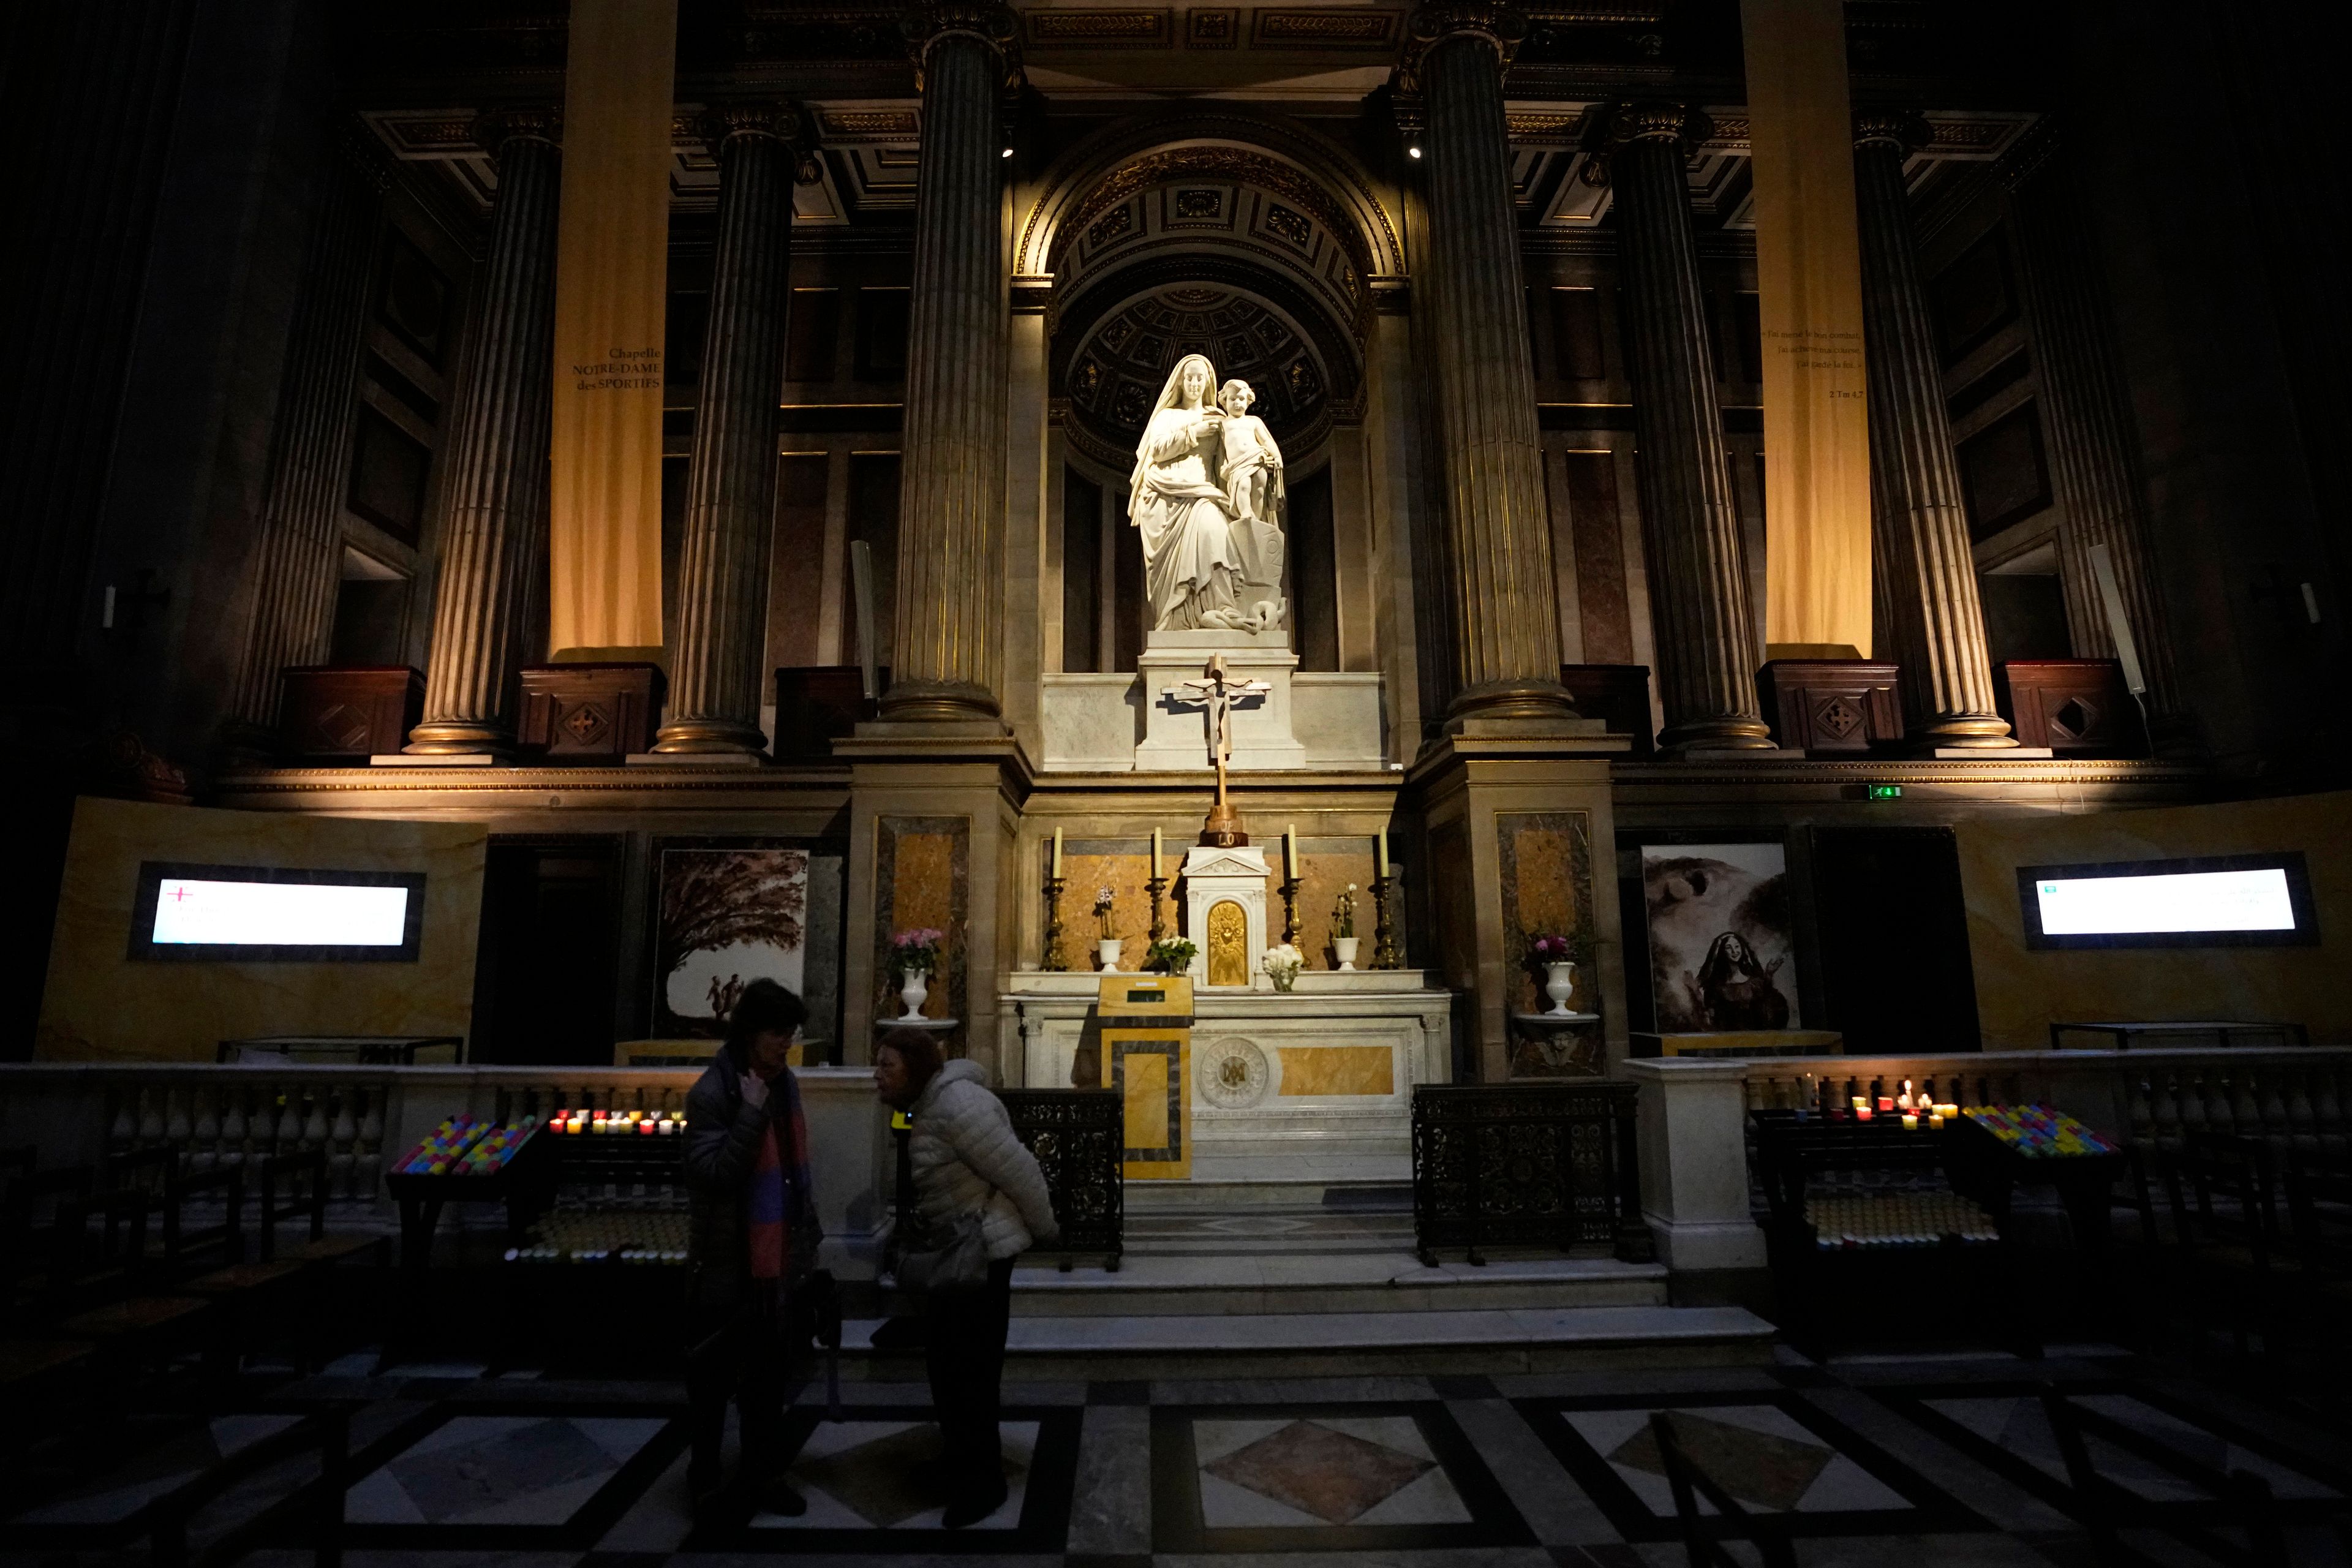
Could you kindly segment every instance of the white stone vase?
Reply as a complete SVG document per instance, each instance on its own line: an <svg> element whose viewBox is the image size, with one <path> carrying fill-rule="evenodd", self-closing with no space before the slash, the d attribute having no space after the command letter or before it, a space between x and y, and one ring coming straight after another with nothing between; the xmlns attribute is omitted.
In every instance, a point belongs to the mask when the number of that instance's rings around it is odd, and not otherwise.
<svg viewBox="0 0 2352 1568"><path fill-rule="evenodd" d="M923 1005L928 996L928 971L910 968L903 973L899 993L905 1010L898 1022L921 1021Z"/></svg>
<svg viewBox="0 0 2352 1568"><path fill-rule="evenodd" d="M1570 1016L1569 1000L1573 991L1575 963L1564 961L1546 963L1543 990L1553 1005L1548 1011L1549 1016Z"/></svg>
<svg viewBox="0 0 2352 1568"><path fill-rule="evenodd" d="M1117 938L1106 938L1097 940L1097 946L1100 970L1104 973L1117 973L1124 940Z"/></svg>
<svg viewBox="0 0 2352 1568"><path fill-rule="evenodd" d="M1335 953L1339 961L1338 967L1339 972L1355 972L1355 959L1360 939L1352 936L1343 937L1335 937L1331 939Z"/></svg>

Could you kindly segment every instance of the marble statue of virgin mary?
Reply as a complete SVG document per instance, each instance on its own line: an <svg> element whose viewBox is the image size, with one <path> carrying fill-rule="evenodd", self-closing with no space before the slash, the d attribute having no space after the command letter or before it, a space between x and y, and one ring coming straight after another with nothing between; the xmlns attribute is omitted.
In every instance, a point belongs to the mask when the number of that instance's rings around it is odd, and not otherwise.
<svg viewBox="0 0 2352 1568"><path fill-rule="evenodd" d="M1265 489L1262 477L1246 485L1228 485L1223 449L1233 416L1213 399L1217 380L1207 357L1188 353L1175 364L1147 424L1130 478L1130 520L1141 533L1152 630L1264 631L1280 626L1284 606L1278 585L1283 554L1278 529L1254 514L1245 499ZM1278 474L1279 457L1258 420L1244 419L1250 431L1246 466L1255 476L1270 459ZM1239 410L1246 414L1246 388Z"/></svg>

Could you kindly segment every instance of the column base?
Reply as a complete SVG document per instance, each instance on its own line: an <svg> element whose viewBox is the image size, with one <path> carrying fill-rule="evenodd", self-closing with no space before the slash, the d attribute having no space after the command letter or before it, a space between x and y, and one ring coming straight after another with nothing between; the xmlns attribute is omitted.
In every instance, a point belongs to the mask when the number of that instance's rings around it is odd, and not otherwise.
<svg viewBox="0 0 2352 1568"><path fill-rule="evenodd" d="M652 754L671 755L703 754L762 754L767 749L767 738L756 725L720 719L688 719L675 720L661 726L649 751Z"/></svg>
<svg viewBox="0 0 2352 1568"><path fill-rule="evenodd" d="M1761 717L1734 714L1715 716L1667 726L1658 736L1658 752L1668 757L1711 752L1776 752L1781 750Z"/></svg>
<svg viewBox="0 0 2352 1568"><path fill-rule="evenodd" d="M1569 693L1558 680L1536 679L1484 682L1458 692L1449 705L1444 725L1448 733L1461 733L1465 723L1483 720L1551 724L1580 718Z"/></svg>
<svg viewBox="0 0 2352 1568"><path fill-rule="evenodd" d="M2019 747L2009 721L1996 714L1961 713L1936 715L1911 732L1910 740L1923 751L2006 751Z"/></svg>
<svg viewBox="0 0 2352 1568"><path fill-rule="evenodd" d="M887 724L948 723L964 725L985 721L1003 729L1002 709L994 694L977 683L916 680L895 680L880 700L880 720Z"/></svg>
<svg viewBox="0 0 2352 1568"><path fill-rule="evenodd" d="M425 722L411 730L402 753L415 756L454 756L472 754L507 755L513 750L513 732L496 723L468 721L447 721Z"/></svg>

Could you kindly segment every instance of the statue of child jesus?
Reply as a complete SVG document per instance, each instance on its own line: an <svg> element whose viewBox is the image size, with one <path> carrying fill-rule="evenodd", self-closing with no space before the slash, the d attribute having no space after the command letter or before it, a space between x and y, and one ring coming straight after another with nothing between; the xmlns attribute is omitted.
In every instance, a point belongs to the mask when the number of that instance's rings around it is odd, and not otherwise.
<svg viewBox="0 0 2352 1568"><path fill-rule="evenodd" d="M1255 396L1246 382L1232 378L1219 391L1217 401L1224 415L1219 427L1220 453L1216 476L1234 514L1230 535L1243 568L1237 616L1252 631L1280 626L1286 606L1279 592L1286 547L1279 521L1286 497L1280 450L1265 422L1248 413Z"/></svg>

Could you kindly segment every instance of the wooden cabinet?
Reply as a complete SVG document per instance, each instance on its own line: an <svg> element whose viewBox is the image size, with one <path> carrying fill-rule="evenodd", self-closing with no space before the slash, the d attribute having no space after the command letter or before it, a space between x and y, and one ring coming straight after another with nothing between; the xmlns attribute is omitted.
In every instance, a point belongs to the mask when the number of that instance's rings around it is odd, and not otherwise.
<svg viewBox="0 0 2352 1568"><path fill-rule="evenodd" d="M422 673L406 666L289 666L282 671L278 730L281 746L291 757L319 761L361 760L402 750L410 730L421 721L425 684Z"/></svg>

